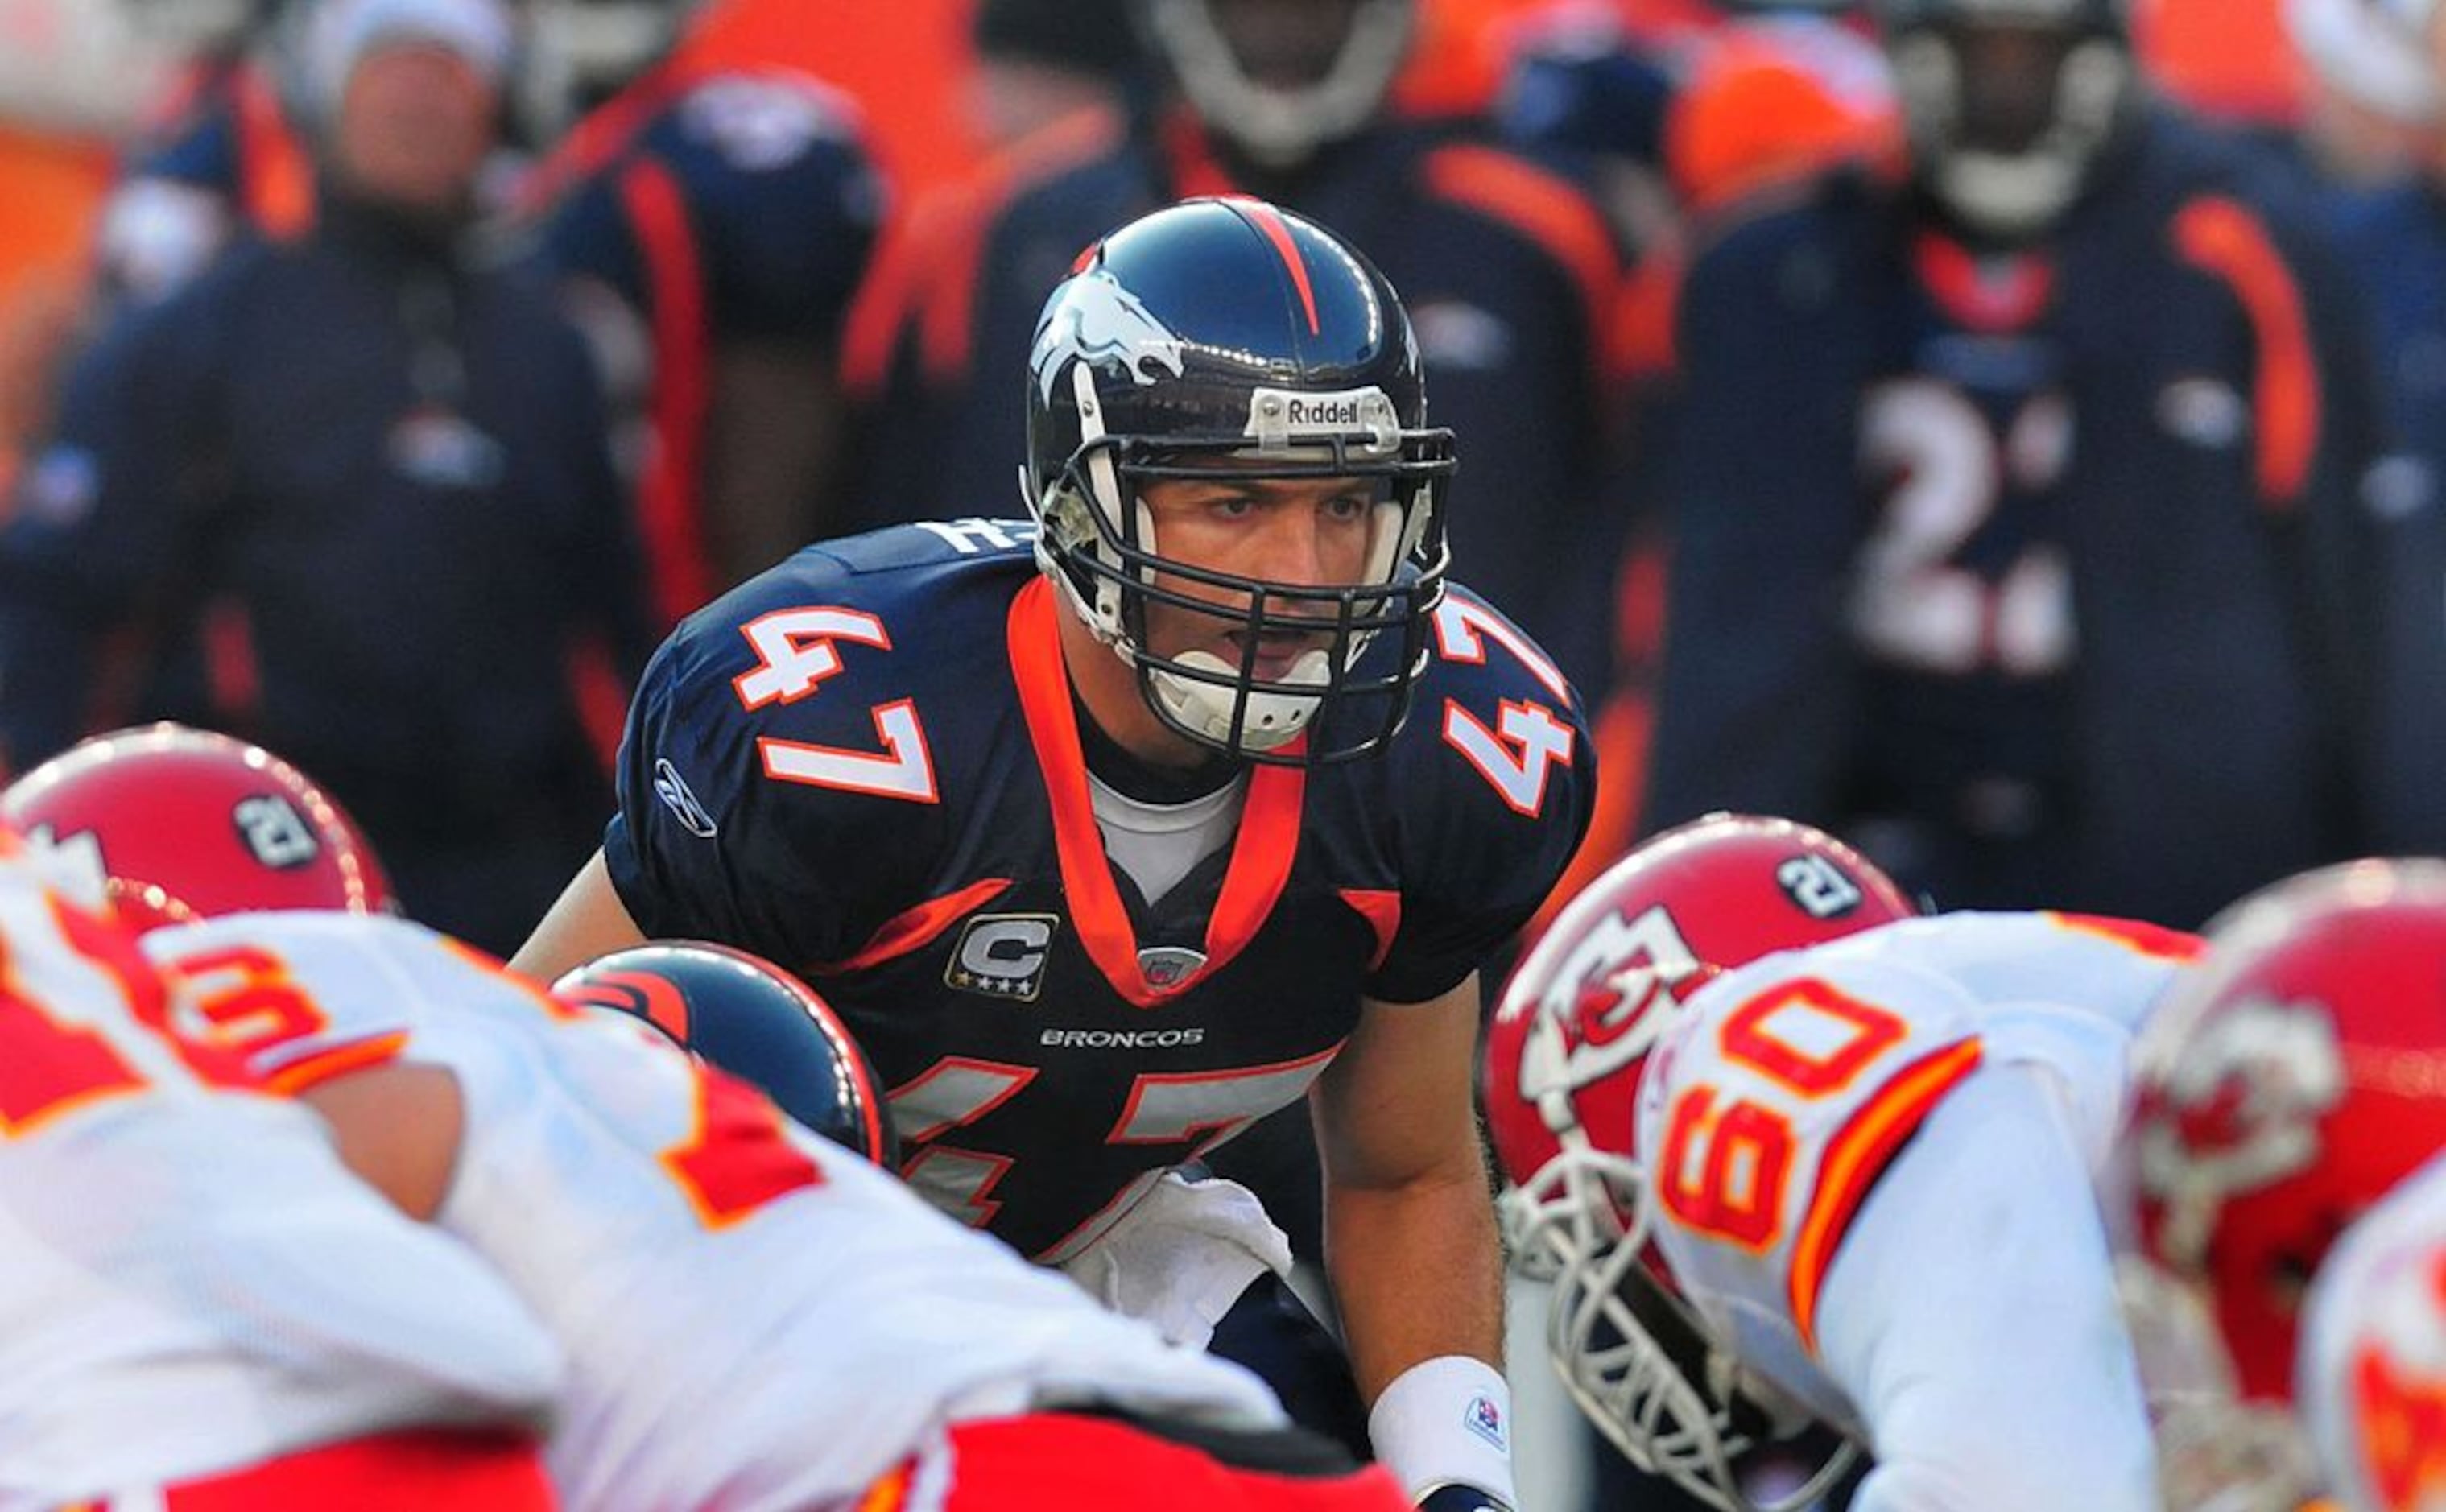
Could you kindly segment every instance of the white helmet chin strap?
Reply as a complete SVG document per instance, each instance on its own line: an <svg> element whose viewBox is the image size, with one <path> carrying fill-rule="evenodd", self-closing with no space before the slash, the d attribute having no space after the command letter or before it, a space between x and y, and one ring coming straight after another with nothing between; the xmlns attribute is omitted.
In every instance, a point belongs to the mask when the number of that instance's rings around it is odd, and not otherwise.
<svg viewBox="0 0 2446 1512"><path fill-rule="evenodd" d="M2080 195L2094 161L2113 135L2131 82L2132 64L2116 44L2095 38L2074 45L2059 69L2055 123L2030 148L2013 154L1916 141L1915 150L1930 155L1929 187L1966 225L2013 241L2044 234ZM1903 97L1918 113L1958 122L1965 81L1952 48L1931 34L1907 38L1894 57Z"/></svg>
<svg viewBox="0 0 2446 1512"><path fill-rule="evenodd" d="M1414 28L1413 7L1399 0L1364 0L1353 17L1350 33L1324 80L1300 87L1271 86L1249 78L1213 17L1206 0L1157 0L1148 10L1154 31L1177 71L1181 86L1205 121L1232 139L1258 164L1278 169L1296 167L1315 155L1320 146L1354 134L1376 114L1408 47Z"/></svg>
<svg viewBox="0 0 2446 1512"><path fill-rule="evenodd" d="M1270 751L1289 743L1305 728L1321 704L1322 691L1330 681L1327 653L1313 647L1298 655L1289 671L1273 682L1319 689L1318 694L1249 691L1244 700L1235 687L1190 678L1160 669L1150 669L1148 681L1167 711L1183 724L1218 743L1230 743L1236 710L1246 704L1237 745L1250 749ZM1238 671L1209 652L1191 651L1176 658L1180 664L1229 678ZM1117 645L1126 660L1130 654Z"/></svg>
<svg viewBox="0 0 2446 1512"><path fill-rule="evenodd" d="M2077 197L2081 183L2081 165L2066 159L2034 153L2011 155L1965 150L1950 154L1938 164L1931 183L1938 197L1966 224L1994 236L2014 239L2039 235L2050 227Z"/></svg>

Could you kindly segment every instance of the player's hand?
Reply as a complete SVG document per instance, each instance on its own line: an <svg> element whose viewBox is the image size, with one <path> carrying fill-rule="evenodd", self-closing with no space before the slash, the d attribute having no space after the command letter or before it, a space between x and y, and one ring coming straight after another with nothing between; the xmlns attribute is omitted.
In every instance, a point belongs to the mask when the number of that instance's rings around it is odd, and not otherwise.
<svg viewBox="0 0 2446 1512"><path fill-rule="evenodd" d="M1463 1484L1446 1484L1429 1491L1417 1504L1420 1512L1515 1512L1509 1503L1490 1492Z"/></svg>

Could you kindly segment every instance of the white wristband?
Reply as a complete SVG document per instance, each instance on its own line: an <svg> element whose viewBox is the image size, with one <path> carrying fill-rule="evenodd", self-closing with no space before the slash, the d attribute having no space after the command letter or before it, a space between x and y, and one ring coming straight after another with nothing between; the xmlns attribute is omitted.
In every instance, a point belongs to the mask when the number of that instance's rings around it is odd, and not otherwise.
<svg viewBox="0 0 2446 1512"><path fill-rule="evenodd" d="M1457 1483L1493 1493L1508 1503L1516 1503L1510 1457L1511 1392L1502 1375L1487 1363L1461 1354L1428 1359L1402 1371L1379 1396L1368 1416L1368 1434L1379 1462L1393 1475L1413 1503L1439 1486Z"/></svg>

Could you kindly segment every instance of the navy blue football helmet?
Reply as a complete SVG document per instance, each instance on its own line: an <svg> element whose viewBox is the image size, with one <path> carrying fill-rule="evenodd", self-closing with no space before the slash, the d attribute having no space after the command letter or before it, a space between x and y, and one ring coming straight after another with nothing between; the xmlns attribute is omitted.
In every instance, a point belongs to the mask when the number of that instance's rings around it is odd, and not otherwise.
<svg viewBox="0 0 2446 1512"><path fill-rule="evenodd" d="M647 1021L699 1059L761 1088L797 1123L888 1169L897 1169L898 1147L875 1070L852 1035L821 997L788 973L755 955L729 947L699 941L659 941L613 952L562 975L550 989L554 998L574 1006L613 1010Z"/></svg>
<svg viewBox="0 0 2446 1512"><path fill-rule="evenodd" d="M1283 764L1326 763L1385 745L1406 716L1413 684L1425 668L1427 626L1447 573L1443 498L1456 464L1451 431L1426 428L1423 369L1409 319L1394 289L1357 249L1315 222L1254 198L1195 198L1155 212L1105 236L1084 252L1044 307L1030 355L1025 495L1040 527L1038 560L1097 636L1135 669L1146 702L1172 730L1239 758ZM1142 495L1148 482L1221 475L1240 480L1356 479L1372 485L1365 563L1358 582L1324 585L1265 581L1168 557ZM1146 634L1150 602L1215 620L1243 650L1235 666L1209 650L1159 654ZM1289 668L1267 673L1261 651L1289 637L1308 647ZM1379 636L1397 645L1360 676L1359 661Z"/></svg>

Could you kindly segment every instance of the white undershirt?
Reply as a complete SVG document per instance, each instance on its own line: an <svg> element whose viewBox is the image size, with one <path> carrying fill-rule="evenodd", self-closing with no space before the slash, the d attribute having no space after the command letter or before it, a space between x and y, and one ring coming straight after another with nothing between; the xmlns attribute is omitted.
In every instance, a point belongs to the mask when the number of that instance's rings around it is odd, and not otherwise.
<svg viewBox="0 0 2446 1512"><path fill-rule="evenodd" d="M1132 879L1149 905L1157 903L1207 857L1230 844L1236 830L1247 784L1245 773L1212 793L1177 804L1158 804L1134 800L1089 774L1091 806L1111 861Z"/></svg>

